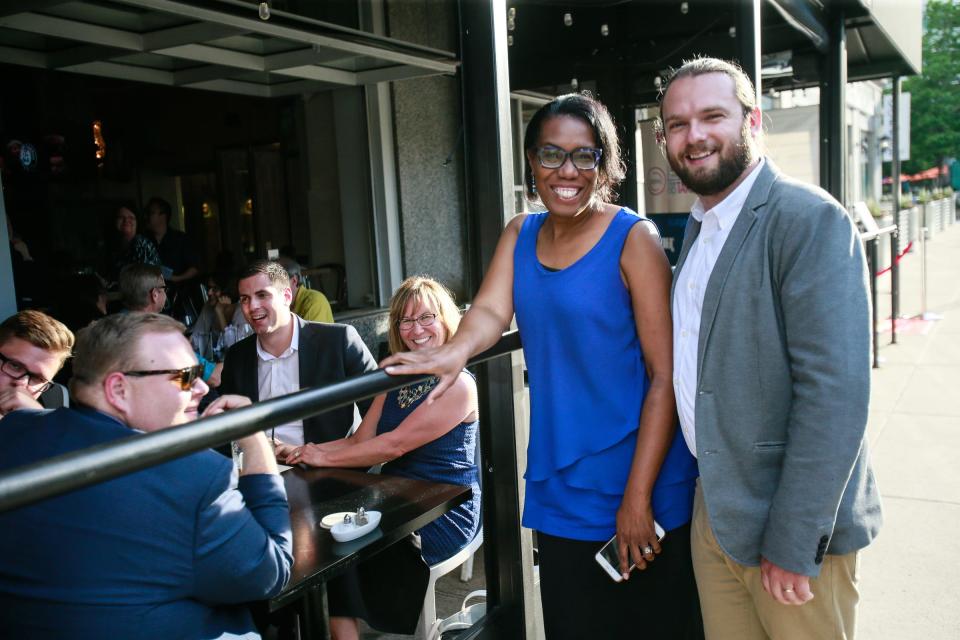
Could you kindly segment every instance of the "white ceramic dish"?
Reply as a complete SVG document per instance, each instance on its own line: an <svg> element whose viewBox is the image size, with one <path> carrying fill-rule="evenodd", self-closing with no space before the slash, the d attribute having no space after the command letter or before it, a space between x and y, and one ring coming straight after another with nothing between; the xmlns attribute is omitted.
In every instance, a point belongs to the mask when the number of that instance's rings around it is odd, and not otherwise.
<svg viewBox="0 0 960 640"><path fill-rule="evenodd" d="M341 542L347 542L361 537L374 530L378 525L381 519L381 512L377 511L368 511L366 514L368 520L366 524L359 526L352 522L348 523L342 522L342 515L339 523L333 525L331 529L331 533L336 541Z"/></svg>
<svg viewBox="0 0 960 640"><path fill-rule="evenodd" d="M353 512L337 512L326 515L322 518L320 523L322 528L330 529L335 525L343 522L344 515L349 515L354 516Z"/></svg>

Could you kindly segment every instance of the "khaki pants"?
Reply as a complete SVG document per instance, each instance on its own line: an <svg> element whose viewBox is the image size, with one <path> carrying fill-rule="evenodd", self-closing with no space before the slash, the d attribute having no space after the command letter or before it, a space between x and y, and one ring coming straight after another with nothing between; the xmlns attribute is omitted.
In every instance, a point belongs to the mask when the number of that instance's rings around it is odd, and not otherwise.
<svg viewBox="0 0 960 640"><path fill-rule="evenodd" d="M857 586L857 572L858 556L856 552L841 556L825 555L820 575L809 582L815 598L801 606L781 605L763 589L760 568L741 565L725 554L714 538L698 481L695 498L691 537L692 556L703 617L706 640L832 640L837 639L850 640L854 638L856 607L859 597Z"/></svg>

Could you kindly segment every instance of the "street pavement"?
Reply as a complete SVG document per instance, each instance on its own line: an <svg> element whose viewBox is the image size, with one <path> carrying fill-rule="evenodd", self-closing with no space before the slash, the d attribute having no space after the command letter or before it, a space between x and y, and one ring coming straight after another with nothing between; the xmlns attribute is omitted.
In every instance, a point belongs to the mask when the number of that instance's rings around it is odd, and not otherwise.
<svg viewBox="0 0 960 640"><path fill-rule="evenodd" d="M924 311L921 295L921 252L919 247L901 260L901 321L896 344L892 344L889 326L891 281L889 272L878 281L878 309L883 331L879 338L881 366L873 371L868 433L873 463L883 501L885 522L877 540L860 555L861 601L858 623L858 638L869 640L960 640L960 420L960 222L935 235L927 244L927 310L943 316L938 322L914 319Z"/></svg>

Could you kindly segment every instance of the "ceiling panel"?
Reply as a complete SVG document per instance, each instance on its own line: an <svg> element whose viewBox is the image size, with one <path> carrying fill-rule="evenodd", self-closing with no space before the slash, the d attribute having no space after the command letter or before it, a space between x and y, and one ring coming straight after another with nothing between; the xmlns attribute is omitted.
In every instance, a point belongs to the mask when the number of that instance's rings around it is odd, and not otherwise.
<svg viewBox="0 0 960 640"><path fill-rule="evenodd" d="M96 0L64 2L37 0L29 4L0 0L0 52L5 62L176 86L185 86L269 97L326 89L338 86L352 86L428 75L455 74L460 63L454 54L274 10L269 20L259 19L256 4L222 0Z"/></svg>

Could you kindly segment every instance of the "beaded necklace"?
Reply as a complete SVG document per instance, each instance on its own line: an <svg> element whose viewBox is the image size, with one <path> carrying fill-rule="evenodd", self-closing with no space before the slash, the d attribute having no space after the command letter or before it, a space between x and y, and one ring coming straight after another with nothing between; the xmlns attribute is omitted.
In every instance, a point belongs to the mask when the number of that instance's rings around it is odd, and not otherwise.
<svg viewBox="0 0 960 640"><path fill-rule="evenodd" d="M399 391L397 397L397 403L401 409L406 409L432 390L439 380L436 376L429 379L414 386L403 387Z"/></svg>

